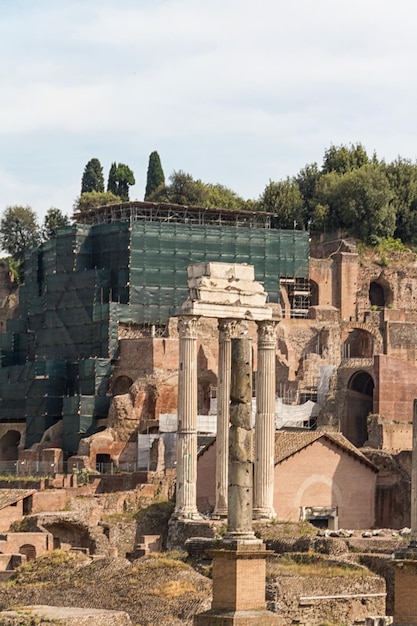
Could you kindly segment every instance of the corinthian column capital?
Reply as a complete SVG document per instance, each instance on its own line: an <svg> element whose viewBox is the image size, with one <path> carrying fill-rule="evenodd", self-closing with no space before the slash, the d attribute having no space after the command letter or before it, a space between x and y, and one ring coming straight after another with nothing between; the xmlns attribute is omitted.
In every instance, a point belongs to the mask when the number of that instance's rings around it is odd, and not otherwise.
<svg viewBox="0 0 417 626"><path fill-rule="evenodd" d="M258 346L265 348L274 348L276 344L276 322L269 320L265 320L257 322Z"/></svg>
<svg viewBox="0 0 417 626"><path fill-rule="evenodd" d="M178 317L178 330L180 339L197 339L198 335L197 336L199 318L194 316L188 316L184 315Z"/></svg>

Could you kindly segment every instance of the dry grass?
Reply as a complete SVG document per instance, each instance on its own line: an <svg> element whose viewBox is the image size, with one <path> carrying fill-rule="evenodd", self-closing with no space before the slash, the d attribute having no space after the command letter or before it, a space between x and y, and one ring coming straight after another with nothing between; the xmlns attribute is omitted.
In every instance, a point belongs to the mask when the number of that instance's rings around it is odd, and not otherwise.
<svg viewBox="0 0 417 626"><path fill-rule="evenodd" d="M345 577L360 579L372 575L367 569L348 563L334 562L316 555L306 554L288 554L276 558L268 562L267 571L268 578L283 575L312 576L324 578Z"/></svg>
<svg viewBox="0 0 417 626"><path fill-rule="evenodd" d="M196 590L195 586L186 580L171 580L160 586L156 589L150 591L150 595L159 596L168 599L180 597L187 593L195 593Z"/></svg>

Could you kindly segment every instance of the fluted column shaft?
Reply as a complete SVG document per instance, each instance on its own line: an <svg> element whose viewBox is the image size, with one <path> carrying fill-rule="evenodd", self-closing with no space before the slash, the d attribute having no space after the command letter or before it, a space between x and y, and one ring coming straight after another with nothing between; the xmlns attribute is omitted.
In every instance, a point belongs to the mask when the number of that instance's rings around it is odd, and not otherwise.
<svg viewBox="0 0 417 626"><path fill-rule="evenodd" d="M274 322L269 320L258 322L258 359L256 393L255 455L254 484L254 519L272 518L276 516L273 505L274 495L274 479L275 415L275 360L276 338Z"/></svg>
<svg viewBox="0 0 417 626"><path fill-rule="evenodd" d="M230 392L231 360L231 338L235 332L236 324L235 320L223 319L218 322L219 336L218 375L217 398L217 424L216 447L216 501L213 516L218 517L227 517L228 505L228 456L229 434L229 414Z"/></svg>
<svg viewBox="0 0 417 626"><path fill-rule="evenodd" d="M197 467L197 334L198 318L190 316L181 316L178 321L179 339L178 401L177 452L177 477L175 517L185 519L195 519L200 517L197 510L196 499Z"/></svg>

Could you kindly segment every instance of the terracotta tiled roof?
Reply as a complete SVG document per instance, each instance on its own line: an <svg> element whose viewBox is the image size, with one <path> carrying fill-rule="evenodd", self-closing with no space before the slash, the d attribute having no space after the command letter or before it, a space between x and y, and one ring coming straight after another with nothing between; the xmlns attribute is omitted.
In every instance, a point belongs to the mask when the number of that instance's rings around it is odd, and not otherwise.
<svg viewBox="0 0 417 626"><path fill-rule="evenodd" d="M370 467L374 472L378 471L375 465L371 462L345 437L341 433L318 431L297 432L291 431L277 431L275 434L275 464L279 463L310 445L320 439L327 439L327 440L354 457L359 461Z"/></svg>
<svg viewBox="0 0 417 626"><path fill-rule="evenodd" d="M0 489L0 509L6 508L6 507L11 505L19 501L28 496L32 495L37 490L31 489L32 490L18 489Z"/></svg>

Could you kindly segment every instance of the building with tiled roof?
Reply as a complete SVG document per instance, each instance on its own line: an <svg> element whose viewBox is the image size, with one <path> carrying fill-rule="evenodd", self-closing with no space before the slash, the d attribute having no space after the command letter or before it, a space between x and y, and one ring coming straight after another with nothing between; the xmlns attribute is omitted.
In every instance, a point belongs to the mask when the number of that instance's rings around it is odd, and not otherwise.
<svg viewBox="0 0 417 626"><path fill-rule="evenodd" d="M278 520L295 521L306 518L319 526L331 528L339 527L356 529L373 527L375 520L375 501L377 469L353 444L340 433L316 431L277 431L275 435L275 465L274 506ZM215 501L215 471L216 445L215 440L199 454L198 463L197 498L199 508L203 513L213 509Z"/></svg>

